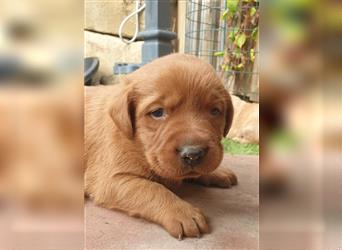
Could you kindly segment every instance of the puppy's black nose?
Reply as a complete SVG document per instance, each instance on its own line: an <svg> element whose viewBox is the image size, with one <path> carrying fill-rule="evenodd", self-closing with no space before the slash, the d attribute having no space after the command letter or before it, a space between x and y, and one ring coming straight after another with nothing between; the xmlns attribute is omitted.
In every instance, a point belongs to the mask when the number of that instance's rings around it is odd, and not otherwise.
<svg viewBox="0 0 342 250"><path fill-rule="evenodd" d="M191 166L192 167L200 164L202 161L207 152L207 148L206 148L199 146L184 146L180 148L179 147L178 151L180 155L181 160L187 165Z"/></svg>

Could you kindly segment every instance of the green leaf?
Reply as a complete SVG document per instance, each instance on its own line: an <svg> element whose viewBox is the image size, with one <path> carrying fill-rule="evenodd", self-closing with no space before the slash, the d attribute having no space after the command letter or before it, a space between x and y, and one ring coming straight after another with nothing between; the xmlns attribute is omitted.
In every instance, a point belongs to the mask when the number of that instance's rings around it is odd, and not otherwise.
<svg viewBox="0 0 342 250"><path fill-rule="evenodd" d="M251 49L250 52L250 58L253 63L255 59L255 53L254 49Z"/></svg>
<svg viewBox="0 0 342 250"><path fill-rule="evenodd" d="M229 9L226 9L223 13L221 17L222 20L225 20L227 17L227 15L229 11Z"/></svg>
<svg viewBox="0 0 342 250"><path fill-rule="evenodd" d="M228 37L233 43L235 40L235 35L239 30L239 28L237 27L233 27L235 28L232 28L228 35Z"/></svg>
<svg viewBox="0 0 342 250"><path fill-rule="evenodd" d="M239 64L235 67L239 70L243 69L244 68L244 64L242 63Z"/></svg>
<svg viewBox="0 0 342 250"><path fill-rule="evenodd" d="M246 41L246 36L243 32L242 34L237 35L235 40L235 44L240 48L242 48L243 44L244 45Z"/></svg>
<svg viewBox="0 0 342 250"><path fill-rule="evenodd" d="M233 43L235 39L235 35L234 31L230 31L228 37Z"/></svg>
<svg viewBox="0 0 342 250"><path fill-rule="evenodd" d="M229 65L228 64L224 64L220 67L222 67L222 70L227 71L229 71Z"/></svg>
<svg viewBox="0 0 342 250"><path fill-rule="evenodd" d="M214 55L215 56L224 56L224 51L217 51L219 52L215 52Z"/></svg>
<svg viewBox="0 0 342 250"><path fill-rule="evenodd" d="M254 41L257 39L258 31L258 27L257 27L253 29L251 36Z"/></svg>
<svg viewBox="0 0 342 250"><path fill-rule="evenodd" d="M234 31L230 31L228 36L231 41L234 42L235 40L235 32Z"/></svg>
<svg viewBox="0 0 342 250"><path fill-rule="evenodd" d="M240 0L227 0L227 8L230 13L234 14L236 13L239 1Z"/></svg>
<svg viewBox="0 0 342 250"><path fill-rule="evenodd" d="M250 10L250 16L254 16L256 12L256 8L254 7L253 6Z"/></svg>
<svg viewBox="0 0 342 250"><path fill-rule="evenodd" d="M233 56L239 59L243 56L242 55L240 48L237 48L236 50L232 52Z"/></svg>

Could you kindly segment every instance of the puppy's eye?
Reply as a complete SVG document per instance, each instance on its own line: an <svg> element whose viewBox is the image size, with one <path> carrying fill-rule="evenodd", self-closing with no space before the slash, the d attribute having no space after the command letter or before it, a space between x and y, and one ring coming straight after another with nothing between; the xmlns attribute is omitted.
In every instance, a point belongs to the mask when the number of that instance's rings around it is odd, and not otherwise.
<svg viewBox="0 0 342 250"><path fill-rule="evenodd" d="M215 116L215 117L220 115L221 113L221 111L217 108L213 108L210 110L210 114L213 116Z"/></svg>
<svg viewBox="0 0 342 250"><path fill-rule="evenodd" d="M150 113L151 117L155 119L160 119L166 116L165 112L163 108L159 108L155 110L151 112Z"/></svg>

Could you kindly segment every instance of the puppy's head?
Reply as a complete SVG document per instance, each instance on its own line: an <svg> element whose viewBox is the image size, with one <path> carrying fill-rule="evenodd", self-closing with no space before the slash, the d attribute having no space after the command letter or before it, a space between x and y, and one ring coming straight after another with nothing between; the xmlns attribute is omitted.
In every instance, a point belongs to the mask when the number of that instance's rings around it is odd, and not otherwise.
<svg viewBox="0 0 342 250"><path fill-rule="evenodd" d="M223 158L223 149L220 141L228 132L232 123L233 109L230 97L213 68L208 64L192 56L177 54L173 54L158 59L127 76L123 87L111 110L111 116L116 124L126 136L141 146L152 171L159 176L170 179L180 179L197 176L211 172L217 168Z"/></svg>

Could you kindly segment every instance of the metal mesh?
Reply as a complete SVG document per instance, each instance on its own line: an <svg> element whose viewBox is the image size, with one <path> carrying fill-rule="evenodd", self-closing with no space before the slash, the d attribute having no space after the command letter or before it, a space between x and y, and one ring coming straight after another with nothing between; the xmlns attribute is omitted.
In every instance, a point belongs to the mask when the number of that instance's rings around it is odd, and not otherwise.
<svg viewBox="0 0 342 250"><path fill-rule="evenodd" d="M200 0L192 0L187 2L186 21L186 29L185 52L197 56L211 64L215 69L219 70L223 58L215 57L213 53L224 50L225 42L225 30L226 32L225 23L220 19L221 14L224 9L224 4L222 5L221 1L207 1L207 5Z"/></svg>
<svg viewBox="0 0 342 250"><path fill-rule="evenodd" d="M186 16L185 53L194 55L206 61L212 65L223 79L226 87L230 92L243 98L257 102L259 94L258 69L258 43L257 39L252 40L258 28L258 1L254 0L188 0L187 5ZM250 22L253 18L254 23Z"/></svg>

